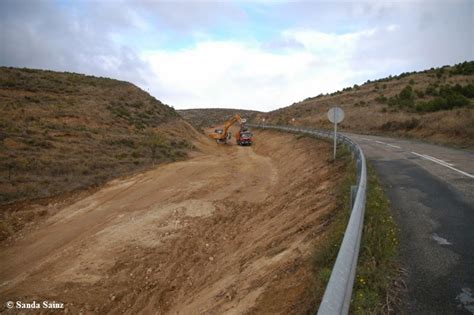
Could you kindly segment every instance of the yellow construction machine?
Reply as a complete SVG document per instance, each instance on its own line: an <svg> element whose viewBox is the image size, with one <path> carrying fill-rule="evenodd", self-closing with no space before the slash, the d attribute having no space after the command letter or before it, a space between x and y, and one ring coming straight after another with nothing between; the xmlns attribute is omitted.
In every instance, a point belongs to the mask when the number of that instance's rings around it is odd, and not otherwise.
<svg viewBox="0 0 474 315"><path fill-rule="evenodd" d="M217 143L227 143L227 142L231 137L231 133L229 129L234 123L238 122L240 125L241 129L245 127L246 119L241 118L240 114L236 114L229 119L225 122L222 129L215 129L213 133L209 134L209 137L216 140Z"/></svg>

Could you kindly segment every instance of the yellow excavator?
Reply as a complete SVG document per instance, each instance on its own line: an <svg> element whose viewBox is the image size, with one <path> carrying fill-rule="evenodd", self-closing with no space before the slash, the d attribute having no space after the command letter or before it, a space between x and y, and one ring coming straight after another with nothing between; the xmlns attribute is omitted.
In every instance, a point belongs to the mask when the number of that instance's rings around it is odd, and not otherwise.
<svg viewBox="0 0 474 315"><path fill-rule="evenodd" d="M209 134L209 137L216 140L217 143L227 143L228 139L229 141L231 137L231 132L229 132L229 128L235 123L238 122L240 123L242 129L242 126L246 123L246 119L241 118L240 114L236 114L226 121L222 129L215 129L213 133Z"/></svg>

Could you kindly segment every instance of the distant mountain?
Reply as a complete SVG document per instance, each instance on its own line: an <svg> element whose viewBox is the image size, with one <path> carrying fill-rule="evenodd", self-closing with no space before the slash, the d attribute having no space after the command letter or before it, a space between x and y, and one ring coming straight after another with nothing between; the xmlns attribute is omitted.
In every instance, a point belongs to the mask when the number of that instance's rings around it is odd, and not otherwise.
<svg viewBox="0 0 474 315"><path fill-rule="evenodd" d="M238 113L244 118L249 120L253 120L262 112L254 111L237 109L217 108L210 108L208 109L198 109L178 110L178 112L182 117L193 125L197 128L201 129L207 127L224 123L228 118Z"/></svg>

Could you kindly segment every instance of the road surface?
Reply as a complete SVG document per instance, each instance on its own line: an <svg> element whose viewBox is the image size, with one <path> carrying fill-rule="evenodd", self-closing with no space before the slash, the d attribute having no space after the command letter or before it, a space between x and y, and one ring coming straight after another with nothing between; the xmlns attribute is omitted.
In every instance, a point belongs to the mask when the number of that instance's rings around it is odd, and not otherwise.
<svg viewBox="0 0 474 315"><path fill-rule="evenodd" d="M401 229L400 252L402 265L407 271L407 280L408 291L404 299L403 312L408 314L419 313L441 313L446 314L459 313L474 314L474 152L453 149L421 142L374 136L347 134L360 144L366 156L376 170L389 198L395 218Z"/></svg>

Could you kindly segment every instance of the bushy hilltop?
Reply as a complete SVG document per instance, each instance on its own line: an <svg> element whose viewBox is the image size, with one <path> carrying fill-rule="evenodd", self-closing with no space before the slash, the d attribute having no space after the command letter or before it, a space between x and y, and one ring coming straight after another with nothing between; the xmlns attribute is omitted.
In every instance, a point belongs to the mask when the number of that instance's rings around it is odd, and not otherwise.
<svg viewBox="0 0 474 315"><path fill-rule="evenodd" d="M474 147L474 61L470 61L451 66L445 66L420 72L405 73L374 81L368 81L362 85L355 85L333 93L311 97L287 107L258 116L256 120L259 123L264 116L270 124L292 124L310 126L318 128L330 128L331 126L326 116L328 109L334 106L340 106L345 111L346 117L340 126L343 130L369 134L383 134L396 136L420 138L434 142L457 145L463 147Z"/></svg>
<svg viewBox="0 0 474 315"><path fill-rule="evenodd" d="M184 122L174 109L162 103L130 83L106 78L100 78L72 73L0 67L0 204L26 199L50 196L63 192L100 184L107 180L160 162L171 161L184 157L191 146L187 138L195 130Z"/></svg>
<svg viewBox="0 0 474 315"><path fill-rule="evenodd" d="M257 115L262 113L261 112L248 110L231 109L223 108L211 108L207 109L199 109L177 110L180 115L194 126L199 129L205 128L211 126L222 124L230 117L236 114L240 114L244 118L250 120L254 120Z"/></svg>

